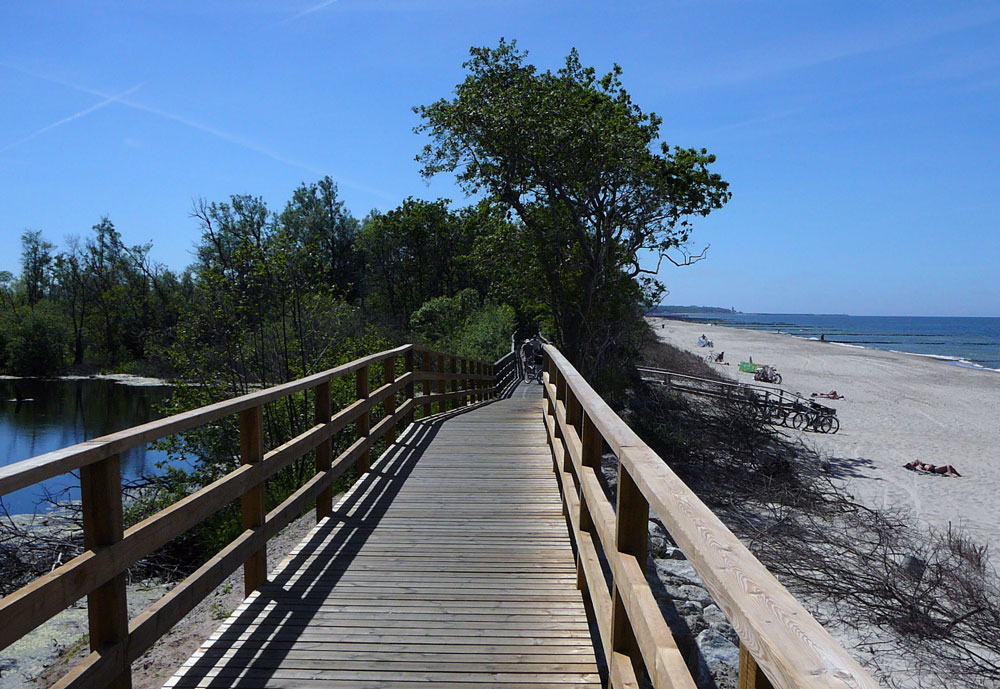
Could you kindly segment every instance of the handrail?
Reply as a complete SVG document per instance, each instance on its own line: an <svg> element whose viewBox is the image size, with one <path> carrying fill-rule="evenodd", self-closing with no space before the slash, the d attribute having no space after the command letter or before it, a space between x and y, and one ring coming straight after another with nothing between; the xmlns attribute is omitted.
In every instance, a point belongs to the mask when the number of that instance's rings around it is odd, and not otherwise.
<svg viewBox="0 0 1000 689"><path fill-rule="evenodd" d="M644 669L654 686L692 689L695 685L645 579L648 542L647 521L652 508L741 638L739 687L790 689L874 688L879 686L671 469L624 423L555 347L545 344L545 424L578 554L578 584L591 603L608 663L612 687L635 686ZM616 507L606 498L598 478L605 443L618 458L618 490ZM609 591L601 566L598 550L603 551L614 580Z"/></svg>
<svg viewBox="0 0 1000 689"><path fill-rule="evenodd" d="M643 378L647 380L652 380L672 385L671 380L676 378L685 381L690 381L710 387L733 389L740 392L753 391L765 397L775 395L783 401L786 396L793 400L806 401L810 399L798 393L794 393L779 386L772 386L736 381L723 381L704 378L675 372L670 370L638 365L635 369L641 374L652 374L662 377L662 380ZM693 388L682 388L689 391Z"/></svg>
<svg viewBox="0 0 1000 689"><path fill-rule="evenodd" d="M456 357L409 344L358 359L315 375L127 429L0 468L0 495L79 468L85 552L0 600L0 651L81 598L87 595L91 653L52 686L64 689L84 687L126 689L131 685L130 665L240 565L244 565L244 585L247 596L266 581L266 542L315 500L317 521L331 515L333 482L354 465L362 473L369 470L371 448L383 437L393 442L398 424L412 422L419 406L424 417L495 398L496 380L493 364L470 358ZM239 415L241 467L124 531L119 453L180 432L197 428L235 414ZM129 620L125 592L125 578L128 567L238 499L241 503L243 532L217 554L134 619ZM314 426L269 452L263 446L263 405L295 393L312 391L314 400ZM309 452L315 452L316 473L271 512L264 513L265 480ZM356 400L334 413L331 408L331 381L355 373ZM356 440L341 454L332 459L332 437L353 423ZM370 391L369 371L374 363L382 369L382 385ZM396 376L396 360L404 357L404 374ZM382 404L382 417L373 423L372 412Z"/></svg>

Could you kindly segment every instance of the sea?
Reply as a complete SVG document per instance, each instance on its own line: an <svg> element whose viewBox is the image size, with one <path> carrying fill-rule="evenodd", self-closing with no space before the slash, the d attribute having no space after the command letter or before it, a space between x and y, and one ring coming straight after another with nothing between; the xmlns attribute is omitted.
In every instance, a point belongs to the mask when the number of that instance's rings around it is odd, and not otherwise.
<svg viewBox="0 0 1000 689"><path fill-rule="evenodd" d="M666 313L656 311L650 313L694 322L774 332L817 341L822 335L825 340L844 345L915 354L934 358L958 366L1000 372L1000 318L990 317L857 316L828 314Z"/></svg>

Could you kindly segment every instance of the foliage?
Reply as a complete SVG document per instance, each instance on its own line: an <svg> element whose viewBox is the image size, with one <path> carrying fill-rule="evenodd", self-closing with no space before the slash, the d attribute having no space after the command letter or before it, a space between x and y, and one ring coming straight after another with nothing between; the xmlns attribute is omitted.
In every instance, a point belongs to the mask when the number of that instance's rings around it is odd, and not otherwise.
<svg viewBox="0 0 1000 689"><path fill-rule="evenodd" d="M448 200L422 201L410 197L397 208L385 213L374 212L364 222L356 245L364 255L368 279L366 284L367 304L371 309L386 314L392 326L404 331L412 313L428 300L438 296L452 297L464 288L477 286L469 257L476 227L448 209Z"/></svg>
<svg viewBox="0 0 1000 689"><path fill-rule="evenodd" d="M659 141L660 116L642 112L622 86L619 66L600 78L592 67L583 67L575 50L567 57L564 69L541 72L526 62L527 54L501 39L497 48L472 48L466 79L455 88L456 98L414 108L424 121L415 130L429 135L431 141L417 158L426 177L452 171L467 193L487 195L513 213L521 225L507 248L521 247L520 256L535 262L533 273L542 278L538 289L555 327L555 333L568 358L590 374L616 349L627 357L634 353L635 337L620 338L622 318L638 319L638 306L659 296L663 287L639 264L644 251L680 264L669 252L685 253L693 216L704 216L729 200L728 184L708 168L716 159L704 150L673 148Z"/></svg>
<svg viewBox="0 0 1000 689"><path fill-rule="evenodd" d="M343 206L337 195L337 187L328 176L315 184L303 184L295 190L279 219L294 265L294 273L310 286L323 286L333 293L351 301L359 295L364 272L364 264L354 245L361 225Z"/></svg>
<svg viewBox="0 0 1000 689"><path fill-rule="evenodd" d="M5 326L6 353L3 358L7 363L7 369L16 375L33 376L42 376L61 371L64 367L68 338L67 333L56 309L49 304L41 303L32 309L26 308L19 309Z"/></svg>
<svg viewBox="0 0 1000 689"><path fill-rule="evenodd" d="M416 339L423 343L440 350L494 362L510 350L510 337L516 328L514 309L510 305L481 302L479 294L469 287L452 297L438 297L430 300L414 313L411 319L411 329Z"/></svg>
<svg viewBox="0 0 1000 689"><path fill-rule="evenodd" d="M26 230L22 235L22 275L24 283L26 301L31 308L40 301L49 286L50 274L50 267L53 261L52 252L54 245L42 238L41 231L34 231Z"/></svg>

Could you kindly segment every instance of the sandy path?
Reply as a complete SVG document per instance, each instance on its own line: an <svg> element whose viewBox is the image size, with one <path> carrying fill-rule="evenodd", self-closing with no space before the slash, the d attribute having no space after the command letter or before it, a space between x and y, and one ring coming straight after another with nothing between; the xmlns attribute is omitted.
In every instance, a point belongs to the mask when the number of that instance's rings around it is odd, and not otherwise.
<svg viewBox="0 0 1000 689"><path fill-rule="evenodd" d="M752 374L738 372L737 363L752 356L755 362L776 365L783 378L783 388L805 394L835 390L847 397L840 401L818 400L837 409L842 429L835 435L800 434L830 460L857 496L872 506L908 505L918 518L938 527L961 523L990 546L993 553L1000 551L1000 373L962 368L925 357L811 341L779 334L650 318L654 331L666 342L701 355L707 351L695 345L702 332L714 341L715 352L724 351L731 364L722 371L743 382L753 382ZM960 478L925 475L905 470L902 465L913 458L936 464L953 464L964 476Z"/></svg>

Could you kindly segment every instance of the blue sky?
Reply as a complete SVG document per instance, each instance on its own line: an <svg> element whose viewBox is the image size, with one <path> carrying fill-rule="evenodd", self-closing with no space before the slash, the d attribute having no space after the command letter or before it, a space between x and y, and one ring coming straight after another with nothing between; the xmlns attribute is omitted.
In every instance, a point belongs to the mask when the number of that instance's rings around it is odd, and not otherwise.
<svg viewBox="0 0 1000 689"><path fill-rule="evenodd" d="M406 196L463 198L449 178L421 181L413 157L425 142L411 131L417 120L410 108L451 94L469 47L514 37L540 68L557 68L572 46L599 71L618 61L635 102L664 116L663 138L671 144L706 147L718 156L717 170L732 183L733 201L696 227L694 247L710 244L709 259L687 269L663 268L669 302L720 305L747 311L1000 316L1000 192L1000 4L990 3L681 1L645 2L378 0L115 3L110 2L3 2L0 18L0 269L18 270L19 234L28 227L61 244L67 235L84 235L107 214L130 243L154 241L153 257L175 269L187 265L200 229L188 216L193 199L224 200L237 192L261 195L278 211L298 184L328 174L338 181L345 204L357 216L394 207Z"/></svg>

